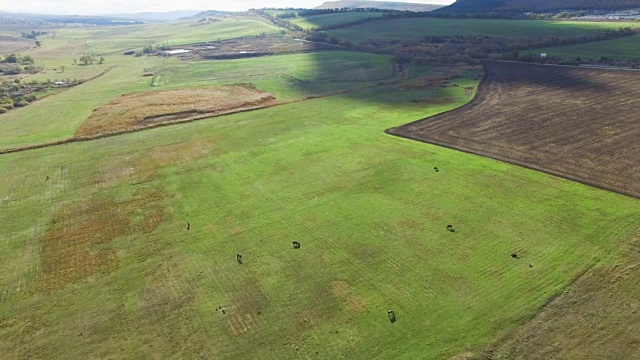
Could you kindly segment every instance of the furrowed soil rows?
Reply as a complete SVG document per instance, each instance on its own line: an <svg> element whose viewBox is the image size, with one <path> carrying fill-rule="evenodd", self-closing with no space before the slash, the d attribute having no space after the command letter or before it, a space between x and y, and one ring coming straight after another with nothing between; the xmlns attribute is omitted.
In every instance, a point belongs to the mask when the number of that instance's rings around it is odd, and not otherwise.
<svg viewBox="0 0 640 360"><path fill-rule="evenodd" d="M640 72L630 71L592 69L499 62L486 62L484 79L474 100L463 108L387 130L391 134L481 155L538 170L605 189L640 198Z"/></svg>

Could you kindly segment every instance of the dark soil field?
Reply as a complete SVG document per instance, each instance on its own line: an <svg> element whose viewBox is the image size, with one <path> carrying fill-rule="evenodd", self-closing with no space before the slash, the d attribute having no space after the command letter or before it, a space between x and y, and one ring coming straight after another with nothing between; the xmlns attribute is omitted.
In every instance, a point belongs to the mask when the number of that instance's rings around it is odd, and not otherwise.
<svg viewBox="0 0 640 360"><path fill-rule="evenodd" d="M640 72L632 71L608 70L498 62L486 62L484 78L473 101L466 106L453 111L387 130L390 134L465 151L538 170L594 186L640 198Z"/></svg>

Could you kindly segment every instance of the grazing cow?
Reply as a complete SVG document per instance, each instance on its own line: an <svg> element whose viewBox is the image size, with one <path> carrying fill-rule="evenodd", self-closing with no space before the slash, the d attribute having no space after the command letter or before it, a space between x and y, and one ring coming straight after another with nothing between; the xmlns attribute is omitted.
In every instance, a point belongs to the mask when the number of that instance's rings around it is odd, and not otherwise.
<svg viewBox="0 0 640 360"><path fill-rule="evenodd" d="M188 232L190 229L190 224L188 221L187 228Z"/></svg>
<svg viewBox="0 0 640 360"><path fill-rule="evenodd" d="M453 225L447 225L447 230L451 232L455 232L455 227L454 229Z"/></svg>
<svg viewBox="0 0 640 360"><path fill-rule="evenodd" d="M530 266L528 267L533 268L533 265L531 264L528 265Z"/></svg>
<svg viewBox="0 0 640 360"><path fill-rule="evenodd" d="M46 178L45 182L46 182L51 178L48 176L46 176Z"/></svg>
<svg viewBox="0 0 640 360"><path fill-rule="evenodd" d="M294 249L300 249L301 245L299 242L295 241L293 241L293 245Z"/></svg>
<svg viewBox="0 0 640 360"><path fill-rule="evenodd" d="M439 168L438 167L434 167L434 171L437 172L439 172Z"/></svg>
<svg viewBox="0 0 640 360"><path fill-rule="evenodd" d="M519 255L515 253L513 253L512 255L511 253L511 257L515 259L520 259Z"/></svg>
<svg viewBox="0 0 640 360"><path fill-rule="evenodd" d="M389 320L393 323L397 322L396 321L396 317L395 314L393 310L388 310L388 314Z"/></svg>
<svg viewBox="0 0 640 360"><path fill-rule="evenodd" d="M243 258L241 254L237 254L237 260L239 264L242 264L243 262Z"/></svg>

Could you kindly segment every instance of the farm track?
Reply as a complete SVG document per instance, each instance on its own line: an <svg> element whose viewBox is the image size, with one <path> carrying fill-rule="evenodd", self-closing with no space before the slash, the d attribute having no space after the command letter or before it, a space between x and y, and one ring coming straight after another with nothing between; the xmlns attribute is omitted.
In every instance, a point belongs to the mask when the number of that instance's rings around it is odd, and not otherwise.
<svg viewBox="0 0 640 360"><path fill-rule="evenodd" d="M389 134L450 148L495 159L640 199L640 121L640 73L627 71L558 67L502 62L484 62L485 76L474 99L464 107L432 117L387 130Z"/></svg>

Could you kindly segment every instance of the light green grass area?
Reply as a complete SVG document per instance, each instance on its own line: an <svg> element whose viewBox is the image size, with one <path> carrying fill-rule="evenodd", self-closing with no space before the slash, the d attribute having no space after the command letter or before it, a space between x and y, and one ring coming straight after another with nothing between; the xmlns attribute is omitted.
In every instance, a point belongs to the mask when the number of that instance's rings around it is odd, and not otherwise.
<svg viewBox="0 0 640 360"><path fill-rule="evenodd" d="M165 59L157 57L137 57L121 55L127 49L141 50L143 46L161 44L167 41L172 45L219 40L277 32L278 28L257 17L227 18L210 24L193 21L127 26L42 29L51 33L40 38L43 46L24 52L35 59L35 65L44 69L41 73L24 77L24 81L31 81L91 79L112 68L106 75L23 108L12 111L0 117L0 149L9 148L61 140L73 136L78 126L91 114L92 110L124 93L151 90L151 78L143 78L142 74L149 68L165 67L179 63L178 59ZM85 66L74 64L73 60L78 61L87 52L99 59L104 54L105 63ZM20 31L25 31L23 27L5 27L1 30L8 35L20 36ZM50 36L55 31L56 37Z"/></svg>
<svg viewBox="0 0 640 360"><path fill-rule="evenodd" d="M86 120L95 108L123 94L134 92L186 87L237 84L251 84L262 90L273 93L278 100L287 101L373 85L385 80L394 79L394 66L389 56L349 52L324 52L313 54L298 54L226 61L207 61L185 62L174 58L144 57L139 58L120 56L110 58L112 62L118 61L117 66L104 76L27 106L0 116L0 149L10 148L60 140L72 137L80 124ZM155 79L142 76L145 70L156 69L158 75ZM105 70L106 64L80 67ZM48 74L40 74L34 78L46 79Z"/></svg>
<svg viewBox="0 0 640 360"><path fill-rule="evenodd" d="M211 23L192 21L181 21L169 23L153 24L113 27L99 27L92 29L79 29L67 34L77 40L86 40L96 54L106 54L119 53L124 50L140 50L146 45L161 45L168 42L172 46L202 42L232 39L247 36L255 36L265 33L269 34L278 32L278 28L258 17L248 18L227 18Z"/></svg>
<svg viewBox="0 0 640 360"><path fill-rule="evenodd" d="M26 107L10 111L0 117L0 148L4 149L55 141L61 140L72 137L80 124L86 120L94 109L122 94L147 90L151 89L150 84L151 78L141 76L145 68L149 66L162 64L162 59L154 57L148 58L130 58L129 62L122 63L100 78L85 83L62 92L56 95L49 96ZM103 71L105 67L94 66L96 70L100 67Z"/></svg>
<svg viewBox="0 0 640 360"><path fill-rule="evenodd" d="M242 83L250 83L262 90L273 93L279 100L290 100L329 93L376 84L381 81L393 79L395 70L391 56L353 52L337 51L287 55L224 61L208 61L188 62L158 70L154 85L162 87L182 87L206 85L222 85Z"/></svg>
<svg viewBox="0 0 640 360"><path fill-rule="evenodd" d="M386 135L383 130L467 104L479 82L469 72L441 87L409 89L401 84L374 85L393 79L394 68L389 56L346 52L323 52L236 60L187 62L172 58L121 56L123 50L142 46L168 35L185 42L207 41L218 23L190 32L191 23L142 27L63 30L29 53L48 69L26 80L57 76L53 68L84 53L88 41L93 52L106 52L107 64L82 67L67 64L64 77L89 78L109 67L115 67L102 77L0 116L0 148L60 140L72 136L92 110L124 93L202 86L248 83L288 101L344 90L354 92L91 141L9 154L0 157L0 358L84 359L89 358L329 359L445 359L467 352L481 352L492 342L516 330L590 266L613 266L640 223L640 201L482 157ZM501 33L543 37L578 23L501 22ZM474 20L443 20L452 24L425 28L466 33ZM358 36L398 36L391 23L375 21L378 27ZM256 23L245 19L228 35L236 37ZM411 68L412 79L436 70L427 66ZM484 30L498 32L498 26L488 19ZM150 69L157 73L155 80L141 75ZM395 311L397 322L390 323L387 310ZM521 26L539 27L535 36ZM236 254L243 253L243 265L236 263ZM300 241L302 248L294 251L292 241ZM456 226L456 233L446 231L448 223Z"/></svg>
<svg viewBox="0 0 640 360"><path fill-rule="evenodd" d="M214 22L180 21L165 23L121 26L79 27L67 27L55 29L42 29L50 33L39 38L44 46L53 42L54 46L49 45L47 49L54 50L53 55L58 55L77 50L84 52L86 48L95 55L109 55L118 54L126 50L139 50L148 45L163 45L167 43L172 46L237 38L248 36L256 36L263 33L270 34L277 33L279 29L261 17L247 17L225 18ZM2 33L11 36L20 36L21 27L14 30L5 29ZM57 36L51 40L50 35L54 30ZM61 45L68 45L63 49Z"/></svg>
<svg viewBox="0 0 640 360"><path fill-rule="evenodd" d="M446 19L424 18L408 18L374 21L356 25L345 28L327 31L331 34L353 42L360 42L370 39L382 39L386 40L395 39L415 39L426 36L441 36L470 34L516 38L542 38L554 36L560 37L577 35L604 30L616 30L623 27L629 27L636 28L640 26L639 22L593 22L559 21L509 20L475 19Z"/></svg>
<svg viewBox="0 0 640 360"><path fill-rule="evenodd" d="M582 60L590 60L588 59L598 60L603 57L618 60L640 60L640 35L631 36L615 39L568 46L545 48L523 52L538 55L543 52L552 57L559 57L567 59L574 59L579 56Z"/></svg>
<svg viewBox="0 0 640 360"><path fill-rule="evenodd" d="M637 200L484 158L386 135L382 130L462 105L469 100L464 88L478 83L460 78L445 88L404 91L390 87L319 99L83 143L0 156L0 353L9 358L127 358L154 357L242 359L419 359L442 359L464 352L484 349L487 343L515 329L588 266L596 263L611 264L640 220L640 206ZM64 265L82 263L76 280L44 290L38 286L66 276ZM78 253L64 250L93 235L104 240ZM52 227L64 229L68 243L45 241ZM145 233L145 218L162 208L159 226ZM451 104L427 106L419 100L429 97L454 98ZM118 229L124 234L109 239L109 228ZM387 310L394 309L397 323L389 322ZM96 222L107 228L84 230ZM291 241L300 241L302 248L294 251ZM446 231L448 223L456 226L456 233ZM243 254L244 264L236 263L237 253ZM111 259L92 271L101 258ZM512 252L520 253L521 261L510 258ZM74 211L94 206L95 211Z"/></svg>
<svg viewBox="0 0 640 360"><path fill-rule="evenodd" d="M344 12L346 13L341 13L317 15L302 17L288 20L304 29L322 28L330 26L333 26L350 23L358 20L382 17L384 13L350 12Z"/></svg>

